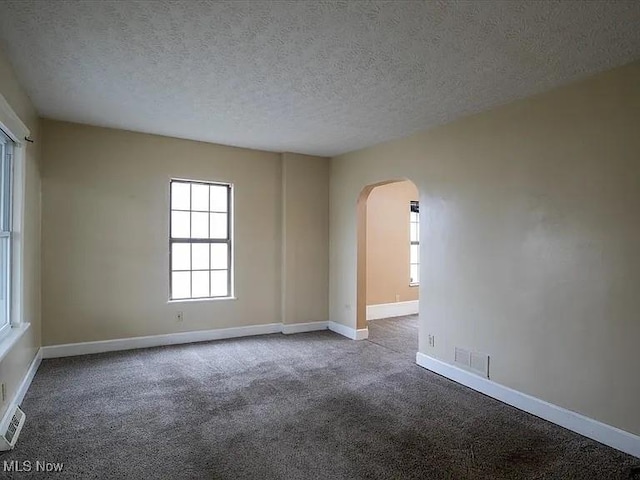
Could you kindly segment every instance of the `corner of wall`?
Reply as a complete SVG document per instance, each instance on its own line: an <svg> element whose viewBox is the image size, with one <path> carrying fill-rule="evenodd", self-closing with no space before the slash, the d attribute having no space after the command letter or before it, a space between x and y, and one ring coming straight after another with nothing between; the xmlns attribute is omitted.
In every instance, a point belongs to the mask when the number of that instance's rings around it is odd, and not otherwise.
<svg viewBox="0 0 640 480"><path fill-rule="evenodd" d="M328 303L329 299L328 287L329 269L329 162L328 158L290 153L282 153L282 318L284 324L328 321L329 313Z"/></svg>

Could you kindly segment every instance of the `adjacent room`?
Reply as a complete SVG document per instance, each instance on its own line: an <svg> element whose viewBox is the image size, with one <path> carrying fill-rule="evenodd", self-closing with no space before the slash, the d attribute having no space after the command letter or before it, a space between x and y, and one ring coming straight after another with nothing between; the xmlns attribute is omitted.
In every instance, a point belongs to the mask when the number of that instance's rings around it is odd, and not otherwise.
<svg viewBox="0 0 640 480"><path fill-rule="evenodd" d="M640 295L640 1L428 1L0 0L0 478L149 479L640 479Z"/></svg>
<svg viewBox="0 0 640 480"><path fill-rule="evenodd" d="M418 349L419 275L419 195L415 184L408 180L399 180L364 188L358 201L363 205L361 213L366 224L359 235L365 235L365 239L359 243L358 249L366 249L364 265L358 268L366 268L365 285L358 288L366 295L366 324L368 332L368 340L398 352L405 352L409 359L414 358Z"/></svg>

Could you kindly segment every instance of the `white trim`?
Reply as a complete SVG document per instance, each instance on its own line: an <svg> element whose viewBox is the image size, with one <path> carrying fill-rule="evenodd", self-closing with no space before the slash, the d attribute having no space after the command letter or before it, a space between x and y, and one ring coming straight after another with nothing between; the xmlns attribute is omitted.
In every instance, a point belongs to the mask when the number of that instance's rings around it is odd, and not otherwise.
<svg viewBox="0 0 640 480"><path fill-rule="evenodd" d="M418 365L477 391L546 420L604 444L634 456L640 458L640 437L615 427L600 422L585 416L499 384L434 358L418 352L415 359Z"/></svg>
<svg viewBox="0 0 640 480"><path fill-rule="evenodd" d="M16 406L22 404L25 396L40 365L42 358L42 350L39 349L32 361L13 397L9 403L0 423L0 429L4 430L4 428L8 423L10 421Z"/></svg>
<svg viewBox="0 0 640 480"><path fill-rule="evenodd" d="M29 323L23 323L17 326L11 326L9 329L9 333L0 340L0 362L6 357L14 346L29 328L30 328L31 324Z"/></svg>
<svg viewBox="0 0 640 480"><path fill-rule="evenodd" d="M396 317L415 314L419 313L419 303L418 299L413 301L409 301L381 304L367 305L366 310L366 314L367 320L372 320Z"/></svg>
<svg viewBox="0 0 640 480"><path fill-rule="evenodd" d="M175 299L171 299L167 300L167 304L193 303L200 302L206 302L225 301L232 300L234 301L239 299L233 296L226 296L224 297L213 297L193 298Z"/></svg>
<svg viewBox="0 0 640 480"><path fill-rule="evenodd" d="M13 404L17 405L21 405L28 390L34 378L41 363L42 359L42 349L40 348L37 352L16 392Z"/></svg>
<svg viewBox="0 0 640 480"><path fill-rule="evenodd" d="M25 322L23 315L23 295L24 287L23 283L24 255L23 247L24 227L25 184L26 178L25 172L26 166L26 151L24 139L29 136L30 131L15 112L2 94L0 94L0 127L11 139L14 143L12 165L12 188L11 197L12 211L11 244L10 248L11 256L10 301L10 322L13 328Z"/></svg>
<svg viewBox="0 0 640 480"><path fill-rule="evenodd" d="M344 336L353 340L364 340L368 338L368 328L362 329L356 329L352 328L337 322L330 321L328 326L329 330Z"/></svg>
<svg viewBox="0 0 640 480"><path fill-rule="evenodd" d="M327 330L329 322L324 322L310 322L306 323L286 324L282 324L281 332L284 334L291 334L307 332L322 330Z"/></svg>
<svg viewBox="0 0 640 480"><path fill-rule="evenodd" d="M135 349L169 345L192 343L249 336L279 333L291 334L329 329L329 322L310 322L306 323L288 324L274 323L262 325L206 330L127 338L46 346L42 347L42 358L55 358Z"/></svg>
<svg viewBox="0 0 640 480"><path fill-rule="evenodd" d="M26 183L26 148L16 145L14 149L12 172L12 225L11 229L12 233L11 238L11 322L12 326L19 325L25 321L23 317L24 312L23 303L24 281L24 238Z"/></svg>
<svg viewBox="0 0 640 480"><path fill-rule="evenodd" d="M282 324L278 323L271 324L187 332L126 338L109 340L47 346L42 346L43 358L54 358L125 350L208 341L258 335L278 333L282 332Z"/></svg>
<svg viewBox="0 0 640 480"><path fill-rule="evenodd" d="M0 94L0 127L13 141L19 145L24 144L24 138L30 136L30 131L15 112L2 94Z"/></svg>

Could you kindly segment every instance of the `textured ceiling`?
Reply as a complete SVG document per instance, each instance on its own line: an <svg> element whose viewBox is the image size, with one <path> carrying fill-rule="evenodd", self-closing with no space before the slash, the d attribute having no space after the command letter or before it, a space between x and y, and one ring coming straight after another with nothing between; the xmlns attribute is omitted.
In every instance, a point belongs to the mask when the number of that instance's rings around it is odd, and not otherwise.
<svg viewBox="0 0 640 480"><path fill-rule="evenodd" d="M289 151L330 156L399 137L640 58L640 1L529 1L403 1L381 2L349 1L124 1L0 1L0 40L41 115L52 118L274 151Z"/></svg>

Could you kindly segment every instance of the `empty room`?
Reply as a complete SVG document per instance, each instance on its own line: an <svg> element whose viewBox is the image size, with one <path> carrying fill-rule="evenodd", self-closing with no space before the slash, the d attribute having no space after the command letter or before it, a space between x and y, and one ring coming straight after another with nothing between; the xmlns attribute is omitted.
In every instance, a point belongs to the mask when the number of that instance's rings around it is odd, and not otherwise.
<svg viewBox="0 0 640 480"><path fill-rule="evenodd" d="M381 1L347 0L0 0L0 478L147 479L478 479L640 479L640 1L409 0Z"/></svg>

